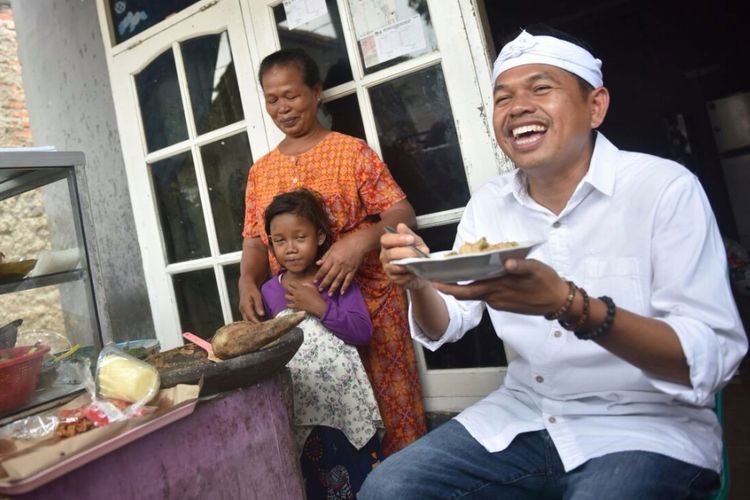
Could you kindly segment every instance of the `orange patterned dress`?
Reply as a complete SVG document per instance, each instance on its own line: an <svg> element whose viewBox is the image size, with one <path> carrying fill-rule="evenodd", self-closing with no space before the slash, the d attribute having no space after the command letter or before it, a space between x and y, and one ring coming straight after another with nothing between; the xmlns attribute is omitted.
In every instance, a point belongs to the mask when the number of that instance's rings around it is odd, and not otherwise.
<svg viewBox="0 0 750 500"><path fill-rule="evenodd" d="M246 207L243 237L259 237L268 247L268 239L264 229L264 211L275 195L301 187L313 189L323 196L332 222L335 239L372 224L372 218L406 197L376 153L362 140L332 131L313 148L299 155L288 156L275 149L254 163L250 170L245 198ZM365 256L356 275L372 318L374 332L371 343L360 348L360 354L373 386L385 427L382 449L386 456L408 445L426 432L426 422L414 351L408 328L406 295L402 289L392 283L383 272L376 250ZM269 252L273 274L279 270L279 264Z"/></svg>

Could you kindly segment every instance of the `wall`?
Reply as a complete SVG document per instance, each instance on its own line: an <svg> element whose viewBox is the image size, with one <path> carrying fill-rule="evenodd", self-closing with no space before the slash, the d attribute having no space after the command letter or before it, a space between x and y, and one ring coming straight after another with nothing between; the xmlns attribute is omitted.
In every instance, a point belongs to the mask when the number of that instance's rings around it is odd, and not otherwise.
<svg viewBox="0 0 750 500"><path fill-rule="evenodd" d="M706 107L708 102L737 92L750 90L750 64L738 64L737 51L746 43L747 1L697 2L686 9L684 0L664 0L657 2L626 0L603 2L596 0L543 0L532 4L517 2L486 2L490 26L497 44L522 26L543 23L576 36L592 46L595 54L603 60L604 81L611 94L610 107L601 130L613 143L622 149L658 155L680 162L696 174L705 189L723 236L736 238L738 232Z"/></svg>
<svg viewBox="0 0 750 500"><path fill-rule="evenodd" d="M83 203L90 225L87 236L98 254L92 258L98 306L104 314L103 332L106 340L154 337L154 331L137 240L115 117L104 52L94 0L39 0L12 2L16 25L20 58L34 145L54 145L59 150L80 150L86 155Z"/></svg>
<svg viewBox="0 0 750 500"><path fill-rule="evenodd" d="M31 144L31 130L29 126L21 75L21 69L17 54L17 43L12 11L9 6L0 4L0 146L4 147L13 146L27 146Z"/></svg>
<svg viewBox="0 0 750 500"><path fill-rule="evenodd" d="M13 13L9 6L0 4L0 147L23 147L32 145L32 139L21 74ZM41 188L0 202L0 250L9 261L35 257L50 247L48 218L44 208L44 196ZM25 320L19 332L41 330L61 332L65 330L58 287L46 287L21 293L0 295L0 326L19 318Z"/></svg>

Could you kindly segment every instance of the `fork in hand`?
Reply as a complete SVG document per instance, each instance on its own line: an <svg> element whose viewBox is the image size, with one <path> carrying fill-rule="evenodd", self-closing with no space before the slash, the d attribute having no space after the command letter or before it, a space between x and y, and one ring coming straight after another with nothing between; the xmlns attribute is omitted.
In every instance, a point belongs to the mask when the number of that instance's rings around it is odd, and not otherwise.
<svg viewBox="0 0 750 500"><path fill-rule="evenodd" d="M418 253L420 257L426 258L430 258L430 256L424 252L420 250L417 246L412 244L410 246L414 251ZM398 234L395 228L386 225L384 228L387 233Z"/></svg>

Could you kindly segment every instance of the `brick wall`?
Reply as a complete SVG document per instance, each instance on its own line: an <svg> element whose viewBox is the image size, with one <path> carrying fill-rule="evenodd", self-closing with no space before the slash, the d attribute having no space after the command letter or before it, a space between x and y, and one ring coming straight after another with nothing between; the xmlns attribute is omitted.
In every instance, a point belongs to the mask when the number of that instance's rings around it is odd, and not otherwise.
<svg viewBox="0 0 750 500"><path fill-rule="evenodd" d="M6 6L0 6L0 145L5 146L30 146L32 142L31 134L21 78L21 69L17 54L17 48L14 23L11 9Z"/></svg>
<svg viewBox="0 0 750 500"><path fill-rule="evenodd" d="M18 59L15 27L11 8L0 4L0 147L20 147L33 145L28 114L25 103L20 63ZM7 260L34 258L41 252L50 248L49 228L47 216L44 209L44 196L42 188L0 202L0 251L6 255ZM0 294L0 326L17 318L24 318L24 323L20 331L43 330L64 333L65 329L58 288L53 286L16 293Z"/></svg>

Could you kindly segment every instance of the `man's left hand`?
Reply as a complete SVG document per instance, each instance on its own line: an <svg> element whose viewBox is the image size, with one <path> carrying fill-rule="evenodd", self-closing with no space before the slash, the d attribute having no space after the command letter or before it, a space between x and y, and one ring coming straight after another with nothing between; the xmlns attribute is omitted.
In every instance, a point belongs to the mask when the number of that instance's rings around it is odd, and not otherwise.
<svg viewBox="0 0 750 500"><path fill-rule="evenodd" d="M476 281L466 285L435 283L436 288L442 292L453 296L461 300L483 300L493 309L529 315L543 315L556 312L564 302L568 293L568 285L551 267L539 261L531 259L526 260L508 259L504 263L507 274L501 277L486 280Z"/></svg>

